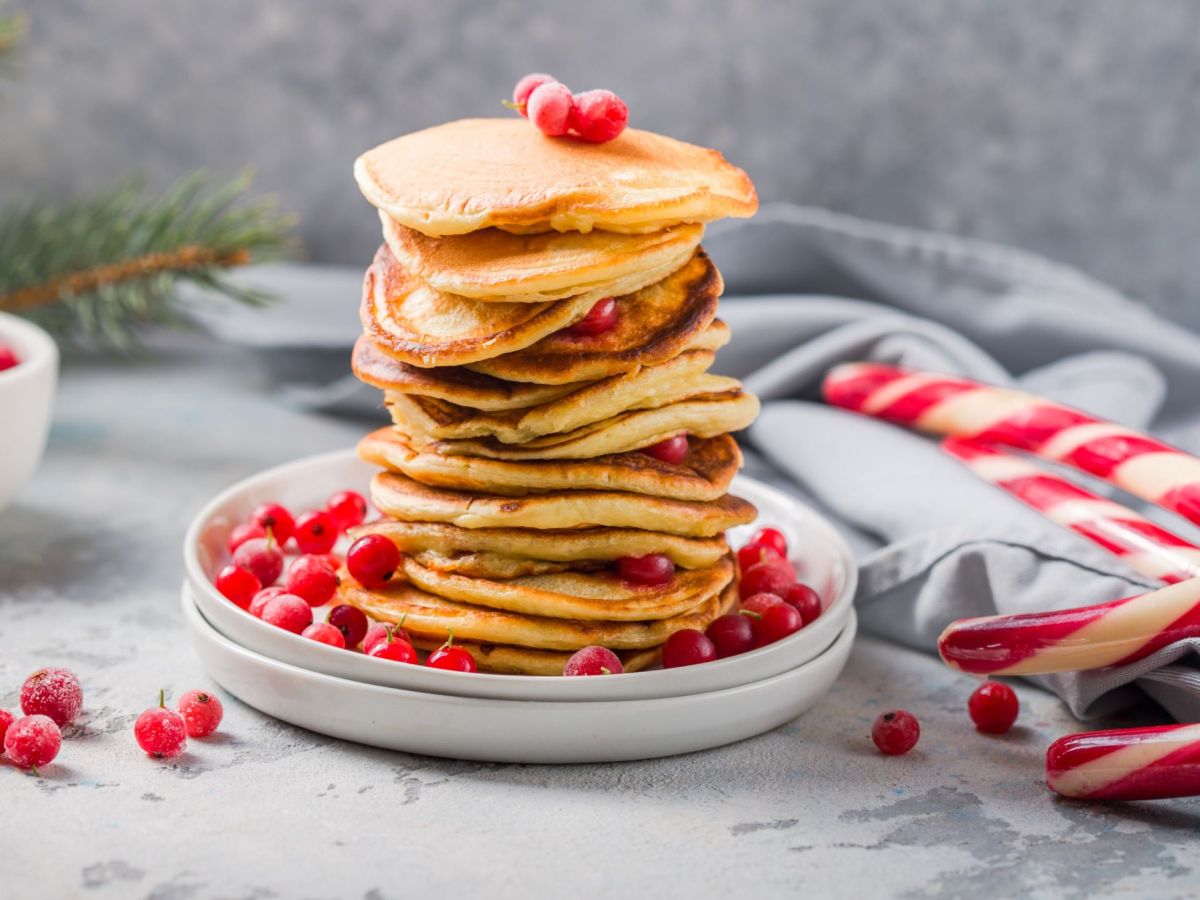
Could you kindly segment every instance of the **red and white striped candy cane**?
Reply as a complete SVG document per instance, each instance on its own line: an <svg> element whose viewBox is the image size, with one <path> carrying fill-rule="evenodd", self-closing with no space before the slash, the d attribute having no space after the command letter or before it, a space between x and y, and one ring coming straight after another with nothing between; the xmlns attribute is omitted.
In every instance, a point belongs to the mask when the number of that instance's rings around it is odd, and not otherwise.
<svg viewBox="0 0 1200 900"><path fill-rule="evenodd" d="M941 445L946 452L960 460L976 474L1042 513L1048 518L1106 549L1143 575L1170 583L1176 583L1200 576L1200 548L1122 505L1097 495L1060 476L999 448L973 439L946 438Z"/></svg>
<svg viewBox="0 0 1200 900"><path fill-rule="evenodd" d="M1049 745L1046 758L1046 781L1051 790L1065 797L1099 800L1146 800L1200 795L1200 724L1101 731L1068 735Z"/></svg>
<svg viewBox="0 0 1200 900"><path fill-rule="evenodd" d="M1026 450L1038 456L1075 467L1200 524L1200 459L1127 427L1117 425L1021 391L984 385L967 379L908 370L878 363L851 363L836 367L826 377L823 387L826 400L832 404L941 435L972 438Z"/></svg>

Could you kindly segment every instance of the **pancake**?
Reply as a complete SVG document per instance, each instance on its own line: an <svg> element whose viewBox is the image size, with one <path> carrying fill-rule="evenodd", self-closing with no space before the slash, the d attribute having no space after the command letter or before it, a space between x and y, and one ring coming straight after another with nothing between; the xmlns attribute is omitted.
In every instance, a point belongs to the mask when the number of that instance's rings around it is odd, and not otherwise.
<svg viewBox="0 0 1200 900"><path fill-rule="evenodd" d="M382 472L373 477L371 487L372 504L384 515L400 521L449 523L465 528L503 528L564 529L600 526L642 529L692 537L712 537L731 527L753 521L756 509L747 501L728 495L712 501L690 502L623 492L575 490L516 497L450 490L423 485L398 473Z"/></svg>
<svg viewBox="0 0 1200 900"><path fill-rule="evenodd" d="M673 632L690 628L701 630L733 606L738 595L732 583L723 593L705 599L692 609L673 617L643 622L611 622L540 617L460 603L434 596L404 582L398 582L380 591L365 590L351 578L344 577L337 593L338 602L353 605L372 618L383 622L398 623L403 619L405 629L419 641L435 641L438 646L453 632L455 640L569 652L591 645L600 645L616 651L659 647Z"/></svg>
<svg viewBox="0 0 1200 900"><path fill-rule="evenodd" d="M717 269L701 249L685 265L658 283L617 299L618 321L611 330L592 336L580 336L567 332L551 334L517 352L493 354L491 358L470 364L471 370L512 381L554 384L594 380L626 372L640 365L655 365L676 356L714 321L723 284Z"/></svg>
<svg viewBox="0 0 1200 900"><path fill-rule="evenodd" d="M653 232L682 223L704 223L728 216L748 217L758 209L754 187L746 173L726 161L720 153L649 132L628 128L616 139L602 145L545 136L520 117L459 120L399 137L362 154L354 164L355 179L367 200L401 224L433 237L462 234L493 226L521 233L602 230L625 233Z"/></svg>
<svg viewBox="0 0 1200 900"><path fill-rule="evenodd" d="M519 444L507 444L492 438L435 441L425 444L413 441L413 445L421 452L471 456L513 461L587 459L645 448L682 432L696 437L707 438L740 430L751 424L760 409L757 397L740 391L691 398L660 408L627 412L564 434L547 435Z"/></svg>
<svg viewBox="0 0 1200 900"><path fill-rule="evenodd" d="M492 437L506 444L524 443L543 435L567 433L629 411L666 406L698 395L715 394L740 389L740 382L732 378L705 374L716 356L710 351L691 351L656 366L641 367L631 372L592 383L566 396L530 409L494 413L475 410L432 398L396 393L387 394L385 403L400 430L422 442L439 439L456 440L480 437Z"/></svg>
<svg viewBox="0 0 1200 900"><path fill-rule="evenodd" d="M578 563L588 561L612 561L624 556L640 556L655 552L667 555L678 567L697 568L714 565L729 551L725 537L692 538L637 529L613 528L593 528L558 530L535 530L520 528L486 528L468 529L444 523L410 522L381 519L351 530L354 538L370 533L384 534L404 553L415 555L432 551L442 555L465 554L508 555L512 557L563 563Z"/></svg>
<svg viewBox="0 0 1200 900"><path fill-rule="evenodd" d="M490 553L465 553L445 555L431 549L412 554L413 560L423 568L444 575L458 575L472 578L495 579L511 579L534 575L543 575L571 571L589 571L602 568L602 563L582 563L552 562L525 557L507 556Z"/></svg>
<svg viewBox="0 0 1200 900"><path fill-rule="evenodd" d="M562 676L565 665L572 653L565 651L540 650L513 646L462 641L455 635L454 645L467 650L474 657L478 670L495 674L513 674L539 676ZM642 650L629 650L616 652L624 672L641 671L656 664L661 659L661 649L656 647ZM421 649L431 651L443 645L444 641L436 638L424 638L413 635L413 644Z"/></svg>
<svg viewBox="0 0 1200 900"><path fill-rule="evenodd" d="M595 291L564 300L535 303L487 303L436 291L405 270L383 244L365 275L360 317L365 331L377 348L403 362L422 367L462 365L523 349L583 318L604 293Z"/></svg>
<svg viewBox="0 0 1200 900"><path fill-rule="evenodd" d="M393 428L382 428L361 439L357 449L362 459L432 486L522 496L537 492L572 489L617 490L690 501L714 500L726 492L743 459L735 440L727 434L705 439L691 438L688 456L679 464L668 463L638 451L578 460L538 460L513 462L479 457L447 455L416 450Z"/></svg>
<svg viewBox="0 0 1200 900"><path fill-rule="evenodd" d="M600 231L585 236L577 232L518 235L491 228L465 235L432 238L400 224L381 211L384 239L404 268L436 290L483 301L539 303L599 291L608 296L622 296L661 279L684 265L698 246L704 230L702 225L683 225L642 235L626 235Z"/></svg>
<svg viewBox="0 0 1200 900"><path fill-rule="evenodd" d="M701 569L679 571L670 582L660 585L639 585L626 582L611 570L583 571L576 570L521 576L505 580L471 577L428 569L411 557L404 557L400 568L409 584L434 596L465 603L529 615L563 619L615 622L642 621L665 619L693 608L704 599L720 592L734 577L733 559L727 555L715 565Z"/></svg>

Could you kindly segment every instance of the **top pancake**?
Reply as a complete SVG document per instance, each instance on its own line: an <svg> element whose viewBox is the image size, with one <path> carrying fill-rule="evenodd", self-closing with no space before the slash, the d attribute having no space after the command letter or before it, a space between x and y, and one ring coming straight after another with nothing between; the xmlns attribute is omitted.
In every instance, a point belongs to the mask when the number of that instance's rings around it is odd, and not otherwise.
<svg viewBox="0 0 1200 900"><path fill-rule="evenodd" d="M747 217L757 210L757 197L747 173L727 162L718 152L645 131L627 129L613 141L601 144L544 136L526 120L515 118L460 120L402 136L362 154L354 165L355 178L366 199L399 223L433 237L463 234L491 227L522 233L604 230L623 233L646 233L685 223L706 223L726 216Z"/></svg>

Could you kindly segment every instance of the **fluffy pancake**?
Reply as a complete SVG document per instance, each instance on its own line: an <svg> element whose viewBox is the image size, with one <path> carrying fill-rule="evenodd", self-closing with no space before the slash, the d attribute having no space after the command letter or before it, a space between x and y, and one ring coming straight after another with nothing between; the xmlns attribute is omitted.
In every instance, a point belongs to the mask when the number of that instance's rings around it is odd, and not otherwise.
<svg viewBox="0 0 1200 900"><path fill-rule="evenodd" d="M612 570L582 571L577 570L521 576L505 580L473 577L428 569L409 556L403 559L400 570L413 586L440 598L528 615L565 619L608 621L644 621L669 618L689 610L705 599L720 592L734 577L733 559L727 555L716 564L707 568L681 571L669 582L661 585L637 585L622 581Z"/></svg>
<svg viewBox="0 0 1200 900"><path fill-rule="evenodd" d="M658 283L617 299L618 320L616 326L602 334L581 337L568 332L551 334L520 350L492 357L469 365L472 370L512 381L554 384L594 380L629 371L639 365L654 365L676 356L713 322L723 285L717 269L701 249L685 265Z"/></svg>
<svg viewBox="0 0 1200 900"><path fill-rule="evenodd" d="M523 557L507 556L490 553L467 553L444 555L436 551L426 550L413 554L413 560L423 568L444 575L450 574L483 579L511 579L533 575L541 575L571 571L589 571L601 568L601 563L579 563L553 562Z"/></svg>
<svg viewBox="0 0 1200 900"><path fill-rule="evenodd" d="M594 644L604 646L615 651L658 647L675 631L689 628L702 629L734 605L737 590L731 585L721 594L707 598L693 608L673 617L643 622L611 622L540 617L466 604L437 597L404 582L398 582L380 591L365 590L351 578L344 577L338 591L338 601L355 606L374 619L398 624L403 618L405 629L419 640L435 641L439 646L451 632L457 640L549 650L572 651Z"/></svg>
<svg viewBox="0 0 1200 900"><path fill-rule="evenodd" d="M703 223L727 216L748 217L757 210L757 197L747 173L728 163L718 152L641 130L627 129L616 139L602 145L544 136L523 119L513 118L459 120L399 137L362 154L354 165L355 180L368 201L402 224L434 237L469 233L493 226L520 232L604 230L627 233L653 232L682 223Z"/></svg>
<svg viewBox="0 0 1200 900"><path fill-rule="evenodd" d="M661 279L685 264L698 246L703 233L702 225L683 225L639 236L601 232L585 235L576 232L518 235L492 228L465 235L432 238L400 224L381 211L384 239L405 269L439 291L485 301L522 302L545 302L600 290L606 296L622 296Z"/></svg>
<svg viewBox="0 0 1200 900"><path fill-rule="evenodd" d="M437 291L406 271L383 244L365 275L361 311L362 327L379 349L403 362L422 367L462 365L523 349L583 318L603 294L595 291L564 300L535 303L487 303Z"/></svg>
<svg viewBox="0 0 1200 900"><path fill-rule="evenodd" d="M715 501L691 502L624 492L575 490L516 497L451 490L423 485L403 475L384 471L373 478L371 486L372 503L384 515L400 521L449 523L465 528L498 528L565 529L598 526L645 529L690 537L711 537L731 527L753 521L756 509L746 501L726 494Z"/></svg>
<svg viewBox="0 0 1200 900"><path fill-rule="evenodd" d="M572 652L544 650L459 640L456 634L454 644L467 650L473 657L479 670L496 674L514 674L540 676L560 676ZM659 647L640 650L629 650L617 652L624 672L634 672L646 669L658 662L662 653ZM425 638L413 635L413 644L424 650L431 651L441 646L445 641L439 638Z"/></svg>
<svg viewBox="0 0 1200 900"><path fill-rule="evenodd" d="M519 559L527 558L565 564L592 561L612 561L624 556L640 556L655 552L665 554L677 565L684 568L699 568L714 565L729 551L723 535L706 538L692 538L637 529L603 527L559 530L536 530L520 528L462 528L451 524L427 522L409 522L381 519L355 528L351 535L356 538L366 533L379 533L391 539L403 553L417 555L426 552L435 552L444 556L467 554L507 555Z"/></svg>
<svg viewBox="0 0 1200 900"><path fill-rule="evenodd" d="M752 423L760 408L756 397L740 390L691 398L659 408L627 412L564 434L546 435L519 445L503 443L492 438L435 441L427 444L413 443L421 452L473 456L516 461L561 459L584 459L642 449L685 431L695 437L706 438L740 430Z"/></svg>
<svg viewBox="0 0 1200 900"><path fill-rule="evenodd" d="M382 428L361 439L357 451L364 460L433 486L519 496L537 492L573 489L618 490L691 501L714 500L726 492L743 459L735 440L727 434L705 439L691 438L687 458L677 465L638 452L609 455L591 459L510 461L468 456L454 456L417 450L393 428Z"/></svg>

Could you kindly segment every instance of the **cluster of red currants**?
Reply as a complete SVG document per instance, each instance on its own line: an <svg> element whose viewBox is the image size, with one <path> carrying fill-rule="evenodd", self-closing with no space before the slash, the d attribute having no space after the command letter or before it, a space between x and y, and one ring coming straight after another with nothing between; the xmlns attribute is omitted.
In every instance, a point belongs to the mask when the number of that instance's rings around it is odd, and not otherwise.
<svg viewBox="0 0 1200 900"><path fill-rule="evenodd" d="M514 88L512 103L505 103L520 113L546 135L557 137L573 134L590 143L605 143L618 137L628 124L628 110L626 104L613 92L606 90L593 90L573 95L569 88L550 75L542 73L531 73L520 79Z"/></svg>

